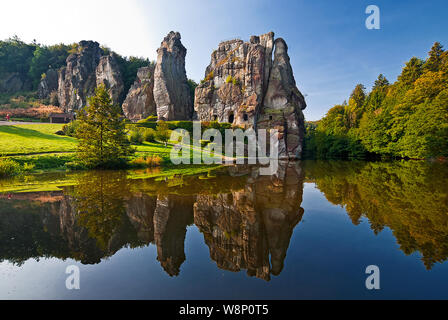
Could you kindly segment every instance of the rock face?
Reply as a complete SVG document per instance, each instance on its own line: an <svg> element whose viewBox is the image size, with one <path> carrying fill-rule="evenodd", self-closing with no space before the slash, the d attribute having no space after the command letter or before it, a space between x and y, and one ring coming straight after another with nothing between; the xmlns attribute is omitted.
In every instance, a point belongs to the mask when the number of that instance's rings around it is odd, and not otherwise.
<svg viewBox="0 0 448 320"><path fill-rule="evenodd" d="M45 73L45 77L42 78L38 86L38 97L41 99L49 98L51 93L58 90L58 73L55 69L50 69Z"/></svg>
<svg viewBox="0 0 448 320"><path fill-rule="evenodd" d="M103 51L97 42L89 41L81 41L79 44L78 52L68 56L66 62L66 66L59 70L58 85L58 100L61 107L67 112L75 111L86 105L88 96L93 94L96 83L96 69L103 53Z"/></svg>
<svg viewBox="0 0 448 320"><path fill-rule="evenodd" d="M297 88L287 51L287 46L284 40L280 38L275 41L275 48L274 59L270 74L268 86L258 118L257 125L259 129L265 129L274 128L279 131L279 158L300 158L303 146L304 130L304 118L302 110L306 108L305 100L303 96Z"/></svg>
<svg viewBox="0 0 448 320"><path fill-rule="evenodd" d="M96 69L96 85L104 84L110 91L111 97L115 104L121 101L123 101L124 85L121 74L120 69L116 61L115 54L111 53L111 54L106 56L102 56Z"/></svg>
<svg viewBox="0 0 448 320"><path fill-rule="evenodd" d="M211 64L207 67L205 81L197 87L195 94L195 109L201 121L210 121L229 122L244 126L255 126L256 114L263 99L263 94L267 85L268 81L274 34L272 32L259 37L253 36L248 43L241 40L233 40L220 43L219 48L212 53Z"/></svg>
<svg viewBox="0 0 448 320"><path fill-rule="evenodd" d="M147 118L148 116L157 114L157 110L153 95L154 83L154 66L150 66L141 68L138 71L136 80L130 89L122 106L125 116L132 121L136 121Z"/></svg>
<svg viewBox="0 0 448 320"><path fill-rule="evenodd" d="M31 85L28 80L23 80L19 73L9 73L1 75L0 80L0 93L13 93L21 91L26 91L31 89Z"/></svg>
<svg viewBox="0 0 448 320"><path fill-rule="evenodd" d="M186 49L181 42L181 35L177 32L170 32L163 40L160 47L157 51L158 56L154 74L154 98L157 108L157 114L159 119L164 120L188 120L192 118L193 114L193 109L185 68L185 63Z"/></svg>
<svg viewBox="0 0 448 320"><path fill-rule="evenodd" d="M59 70L58 81L58 98L60 106L67 112L70 112L78 110L87 104L87 98L93 94L95 89L98 84L105 84L107 88L111 90L111 96L114 103L119 103L122 96L124 87L119 68L116 62L113 54L105 56L103 51L97 42L89 41L81 41L78 48L78 52L70 55L66 61L66 66Z"/></svg>
<svg viewBox="0 0 448 320"><path fill-rule="evenodd" d="M274 41L274 33L272 32L259 36L252 36L248 43L241 40L232 40L220 43L218 49L212 53L210 65L206 69L205 78L195 91L195 110L200 121L212 121L227 122L247 128L278 129L279 133L279 158L299 158L303 143L304 121L302 111L306 106L305 100L296 86L287 51L286 43L280 38ZM274 61L272 59L272 53L275 47Z"/></svg>

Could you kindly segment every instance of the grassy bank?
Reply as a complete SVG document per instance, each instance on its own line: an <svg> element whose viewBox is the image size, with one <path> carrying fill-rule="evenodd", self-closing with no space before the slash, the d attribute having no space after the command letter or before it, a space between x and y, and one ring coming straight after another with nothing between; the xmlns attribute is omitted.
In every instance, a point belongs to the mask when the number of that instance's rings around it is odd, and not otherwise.
<svg viewBox="0 0 448 320"><path fill-rule="evenodd" d="M20 174L35 173L41 173L53 171L70 171L77 168L75 164L75 154L78 142L76 138L58 135L55 133L62 130L64 124L37 123L39 124L33 124L9 126L0 126L0 159L7 160L3 165L4 170L10 173L2 176L12 176ZM145 141L141 144L135 146L136 152L132 160L150 158L152 157L160 159L160 164L165 170L169 170L173 174L195 174L199 170L205 170L211 166L175 166L171 164L170 155L172 149L171 145L166 146L162 143ZM200 153L200 150L193 149L194 154ZM138 161L131 161L131 163L138 163Z"/></svg>

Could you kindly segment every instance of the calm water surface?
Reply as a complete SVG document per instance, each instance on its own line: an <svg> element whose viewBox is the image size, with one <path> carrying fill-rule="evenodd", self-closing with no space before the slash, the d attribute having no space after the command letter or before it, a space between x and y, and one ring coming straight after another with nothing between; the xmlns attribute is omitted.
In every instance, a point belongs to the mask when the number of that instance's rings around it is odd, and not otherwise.
<svg viewBox="0 0 448 320"><path fill-rule="evenodd" d="M294 299L328 298L332 299L423 298L448 298L448 169L446 165L416 162L369 163L365 162L306 161L281 165L277 176L259 176L256 168L234 167L196 177L173 176L168 179L130 179L127 172L102 172L76 174L76 185L62 187L58 190L0 194L0 299L11 299ZM365 268L376 264L381 270L381 290L367 291ZM80 268L81 290L66 290L66 266L75 265ZM42 180L56 179L51 174Z"/></svg>

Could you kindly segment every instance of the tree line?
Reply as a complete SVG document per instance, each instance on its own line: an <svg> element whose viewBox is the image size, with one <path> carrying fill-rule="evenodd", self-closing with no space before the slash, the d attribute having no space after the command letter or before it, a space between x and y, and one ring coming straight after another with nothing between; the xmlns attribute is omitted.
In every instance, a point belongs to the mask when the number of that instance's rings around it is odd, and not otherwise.
<svg viewBox="0 0 448 320"><path fill-rule="evenodd" d="M413 57L405 65L396 82L391 84L381 73L368 94L363 84L358 84L350 95L349 101L331 108L323 118L316 122L309 122L306 125L305 146L304 157L317 159L328 158L412 158L417 159L441 157L448 157L448 53L438 41L432 47L427 58L423 59Z"/></svg>
<svg viewBox="0 0 448 320"><path fill-rule="evenodd" d="M36 42L26 43L16 36L5 40L0 42L0 79L4 74L17 73L24 83L28 83L31 90L36 90L41 79L50 68L56 70L66 65L66 60L69 55L78 51L78 43L67 45L63 44L49 45L43 45ZM123 79L125 92L127 92L135 80L137 71L141 67L147 66L151 63L148 58L132 57L124 57L115 53ZM102 47L103 51L107 54L113 51L106 47Z"/></svg>

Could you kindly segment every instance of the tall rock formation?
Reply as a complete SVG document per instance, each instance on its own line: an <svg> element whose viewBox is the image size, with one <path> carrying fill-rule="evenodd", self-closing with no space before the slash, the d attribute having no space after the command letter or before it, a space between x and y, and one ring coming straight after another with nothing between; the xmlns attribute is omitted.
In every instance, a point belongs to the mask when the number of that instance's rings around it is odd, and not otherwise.
<svg viewBox="0 0 448 320"><path fill-rule="evenodd" d="M306 106L305 100L296 86L287 51L287 46L283 39L274 40L274 33L272 32L259 36L252 36L248 43L241 40L231 40L220 43L218 49L212 53L210 65L206 69L205 78L195 91L195 110L200 121L212 121L227 122L247 128L275 129L279 130L279 158L300 158L303 143L304 127L304 119L302 111ZM275 47L274 61L272 59L272 53Z"/></svg>
<svg viewBox="0 0 448 320"><path fill-rule="evenodd" d="M118 103L121 101L123 101L124 85L122 77L119 66L116 60L115 54L113 53L106 56L102 56L96 69L96 85L104 84L110 91L111 98L114 103Z"/></svg>
<svg viewBox="0 0 448 320"><path fill-rule="evenodd" d="M263 94L267 86L273 43L274 34L272 32L259 37L255 36L251 37L250 42L244 42L240 40L232 40L220 43L219 48L212 53L211 64L207 67L204 81L197 88L195 94L195 109L201 121L210 121L229 122L243 126L255 126L256 114L263 99Z"/></svg>
<svg viewBox="0 0 448 320"><path fill-rule="evenodd" d="M78 52L72 54L67 57L66 66L59 70L58 85L58 98L60 106L67 112L75 111L86 105L88 95L93 94L96 83L96 69L104 50L100 48L99 43L91 41L81 41L78 48Z"/></svg>
<svg viewBox="0 0 448 320"><path fill-rule="evenodd" d="M157 108L157 114L159 119L164 120L188 120L192 118L193 114L193 107L186 75L185 66L185 58L187 50L181 43L181 35L177 32L170 32L163 40L160 47L157 51L158 56L154 76L154 98Z"/></svg>
<svg viewBox="0 0 448 320"><path fill-rule="evenodd" d="M59 70L58 83L58 98L60 106L67 112L72 112L78 110L87 104L87 98L93 94L95 89L98 84L105 84L108 89L110 89L112 98L114 103L119 103L123 93L123 83L118 65L113 54L105 56L103 51L97 42L89 41L80 41L77 52L70 55L66 61L66 66Z"/></svg>
<svg viewBox="0 0 448 320"><path fill-rule="evenodd" d="M306 108L305 100L303 96L297 88L289 58L287 51L287 46L284 40L280 38L275 40L275 48L274 59L270 74L267 90L264 97L263 104L258 116L257 125L258 129L268 129L273 128L278 130L279 134L279 155L280 159L291 158L300 158L303 146L304 130L304 117L302 110Z"/></svg>
<svg viewBox="0 0 448 320"><path fill-rule="evenodd" d="M21 91L26 91L31 90L32 86L30 81L28 80L23 76L18 73L6 73L4 74L0 74L0 94L3 93L13 93Z"/></svg>
<svg viewBox="0 0 448 320"><path fill-rule="evenodd" d="M125 116L132 121L136 121L144 119L151 115L157 115L157 110L153 95L154 83L154 72L155 66L151 65L147 67L140 68L137 73L137 79L131 87L122 106Z"/></svg>
<svg viewBox="0 0 448 320"><path fill-rule="evenodd" d="M58 90L58 73L57 71L53 69L49 69L42 78L38 86L38 97L41 99L49 98L51 93Z"/></svg>

